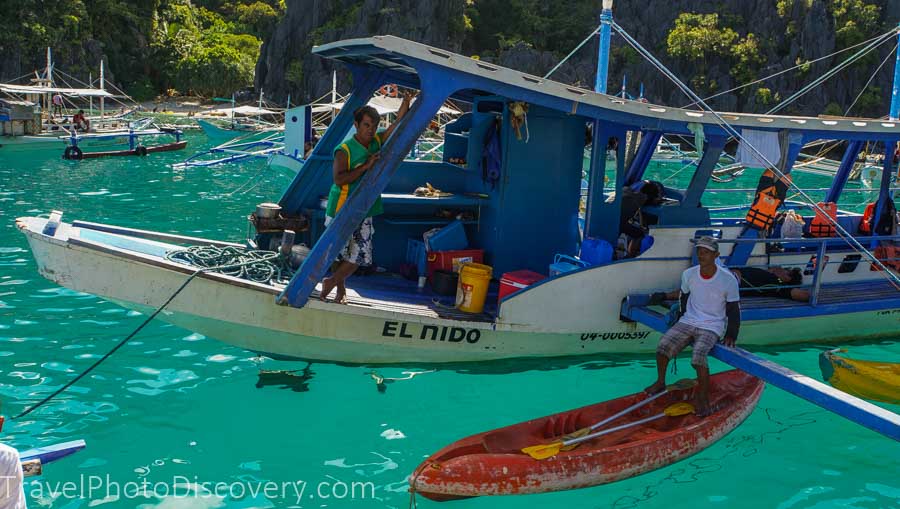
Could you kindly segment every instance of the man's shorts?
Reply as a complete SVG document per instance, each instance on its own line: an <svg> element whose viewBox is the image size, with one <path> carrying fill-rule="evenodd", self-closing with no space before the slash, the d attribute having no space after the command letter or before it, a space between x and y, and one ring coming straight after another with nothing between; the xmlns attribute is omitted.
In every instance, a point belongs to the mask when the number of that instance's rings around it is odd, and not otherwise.
<svg viewBox="0 0 900 509"><path fill-rule="evenodd" d="M679 321L668 330L661 338L656 352L672 359L687 346L693 344L693 350L691 364L696 367L706 367L708 354L719 340L719 336L712 331L685 324Z"/></svg>
<svg viewBox="0 0 900 509"><path fill-rule="evenodd" d="M372 240L374 232L373 222L371 217L367 217L353 233L347 243L338 255L338 260L350 262L360 266L373 264L373 245ZM333 221L332 217L326 216L325 223L326 228Z"/></svg>

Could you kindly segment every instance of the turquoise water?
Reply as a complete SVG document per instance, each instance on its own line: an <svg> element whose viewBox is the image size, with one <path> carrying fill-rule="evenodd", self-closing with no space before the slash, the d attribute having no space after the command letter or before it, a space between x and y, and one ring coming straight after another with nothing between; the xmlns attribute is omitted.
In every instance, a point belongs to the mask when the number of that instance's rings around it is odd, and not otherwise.
<svg viewBox="0 0 900 509"><path fill-rule="evenodd" d="M442 370L388 383L380 393L368 368L313 364L264 362L263 370L301 370L281 376L262 375L250 352L156 321L99 368L52 403L21 420L6 422L1 440L20 449L81 438L88 442L88 449L46 467L46 474L26 486L31 508L143 507L182 508L206 507L407 508L406 476L429 454L464 435L637 391L655 377L651 357L609 357L567 366L544 360L528 364L496 364L465 372ZM0 155L0 399L3 415L14 415L78 374L140 324L144 317L98 298L61 288L39 277L23 236L14 228L14 217L64 209L66 220L83 219L134 227L238 241L246 237L246 216L257 202L277 199L292 177L261 163L174 171L168 165L188 156L189 151L149 157L65 163L55 153L41 159ZM445 504L458 509L549 507L586 508L900 508L900 445L769 386L753 415L729 436L689 460L610 486L535 496L473 499ZM762 350L759 354L818 379L817 355L824 345ZM856 357L900 362L900 347L893 341L852 345ZM756 173L718 187L755 187ZM407 378L403 368L375 368L382 377ZM803 186L825 187L827 179L798 175ZM206 143L201 135L191 135L189 152ZM691 376L689 362L681 359L679 376ZM690 177L688 170L667 183L684 184ZM438 507L435 503L419 498L418 507ZM736 196L720 203L744 201ZM713 371L726 368L714 361Z"/></svg>

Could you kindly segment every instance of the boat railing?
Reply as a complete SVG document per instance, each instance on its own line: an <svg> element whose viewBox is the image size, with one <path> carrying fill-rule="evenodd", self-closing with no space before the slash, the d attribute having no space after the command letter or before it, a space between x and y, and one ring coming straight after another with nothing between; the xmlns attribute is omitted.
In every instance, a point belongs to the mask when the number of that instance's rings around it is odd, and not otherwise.
<svg viewBox="0 0 900 509"><path fill-rule="evenodd" d="M442 157L444 144L443 140L419 139L414 146L411 155L411 159L419 161L420 160L430 160ZM430 148L425 149L426 146L430 146Z"/></svg>
<svg viewBox="0 0 900 509"><path fill-rule="evenodd" d="M806 247L815 247L815 254L803 268L805 276L811 270L813 278L811 286L809 303L812 307L817 305L824 275L824 270L827 265L835 263L849 263L867 265L871 261L861 252L858 260L840 260L830 261L828 255L829 245L834 249L843 249L847 248L847 242L839 237L819 237L817 238L752 238L718 239L719 244L765 244L767 253L770 249L769 245L789 243L793 246ZM857 238L862 244L873 246L884 241L893 242L900 242L900 235L873 235ZM900 257L877 257L884 266L890 266L900 262ZM774 264L757 265L766 268L777 266ZM808 285L786 286L782 288L797 288ZM814 251L806 250L799 252L810 253ZM877 266L871 269L877 272Z"/></svg>

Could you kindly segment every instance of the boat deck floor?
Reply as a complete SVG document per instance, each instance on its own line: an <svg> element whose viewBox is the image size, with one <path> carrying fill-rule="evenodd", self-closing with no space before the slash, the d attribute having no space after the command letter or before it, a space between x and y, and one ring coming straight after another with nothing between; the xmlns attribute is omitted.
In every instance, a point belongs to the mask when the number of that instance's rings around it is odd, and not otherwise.
<svg viewBox="0 0 900 509"><path fill-rule="evenodd" d="M817 303L815 307L806 302L801 302L773 296L741 296L741 306L742 314L746 317L749 312L751 316L759 313L765 317L768 311L773 310L812 308L826 306L854 305L862 310L868 309L867 303L896 301L900 300L900 290L893 285L891 281L886 279L879 281L867 281L828 285L823 285L820 289Z"/></svg>
<svg viewBox="0 0 900 509"><path fill-rule="evenodd" d="M378 273L370 275L355 275L347 280L347 304L403 314L409 314L432 318L437 318L477 322L494 322L497 312L497 283L492 283L486 298L484 312L477 314L463 312L454 307L455 296L444 296L434 293L427 284L425 288L419 289L416 281L411 281L393 273ZM319 284L312 298L318 298L321 287ZM335 297L333 292L331 298Z"/></svg>
<svg viewBox="0 0 900 509"><path fill-rule="evenodd" d="M801 318L816 316L896 309L900 308L900 291L890 280L864 281L827 285L821 287L816 305L773 296L741 295L741 313L742 321L760 321L776 319ZM667 330L667 317L659 311L660 306L647 306L648 295L630 295L623 304L621 314L625 318L638 322L661 332Z"/></svg>

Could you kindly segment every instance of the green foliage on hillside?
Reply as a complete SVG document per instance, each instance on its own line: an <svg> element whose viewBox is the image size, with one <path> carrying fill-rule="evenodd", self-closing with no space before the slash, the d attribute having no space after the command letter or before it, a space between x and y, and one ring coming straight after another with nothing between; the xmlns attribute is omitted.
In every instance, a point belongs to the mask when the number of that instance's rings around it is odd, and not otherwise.
<svg viewBox="0 0 900 509"><path fill-rule="evenodd" d="M556 2L532 0L467 0L464 18L457 24L464 34L464 50L484 56L492 55L519 42L523 42L541 50L554 52L564 55L574 48L597 26L599 19L598 2L587 0L569 0L563 8Z"/></svg>
<svg viewBox="0 0 900 509"><path fill-rule="evenodd" d="M706 94L717 92L715 83L706 80L706 72L711 62L727 62L730 67L730 75L738 83L745 83L753 80L758 74L759 68L764 62L758 38L751 32L742 38L735 30L721 22L718 14L705 14L683 13L676 20L673 28L669 33L667 39L667 51L670 56L690 62L696 67L697 71L692 82L695 88Z"/></svg>
<svg viewBox="0 0 900 509"><path fill-rule="evenodd" d="M284 0L0 0L0 6L12 6L0 15L0 78L9 79L42 67L46 46L53 47L57 68L84 79L90 71L96 81L98 58L104 54L115 82L139 100L172 90L209 96L226 95L252 84L261 44L272 32L287 8ZM711 2L700 7L705 13L684 13L675 18L672 9L648 17L660 23L634 27L631 33L687 80L697 92L706 95L760 78L766 65L788 55L801 66L795 79L806 83L831 62L809 64L820 52L794 46L800 34L810 40L812 31L831 31L837 49L844 49L885 31L882 9L887 0L774 0L768 17L776 21L762 26L729 12L728 2ZM600 0L567 0L563 3L532 0L457 0L456 15L447 21L451 45L461 44L463 52L490 60L519 43L563 58L598 26ZM321 21L285 54L283 77L294 88L309 87L308 48L348 33L379 32L376 19L397 13L393 3L378 4L377 16L365 11L374 4L360 0L337 0L319 13ZM738 91L738 106L767 106L778 102L783 91L762 84ZM611 52L610 69L613 76L641 66L641 58L617 36ZM879 92L873 83L857 102L856 113L876 106ZM572 60L583 65L594 58L597 42L592 41ZM856 64L851 71L867 72L878 64L879 56L874 53ZM292 0L291 7L303 10L312 0ZM646 79L646 64L643 71L631 71L636 80ZM809 19L815 20L824 26L806 26Z"/></svg>
<svg viewBox="0 0 900 509"><path fill-rule="evenodd" d="M97 78L99 69L88 68L88 62L95 67L100 53L107 56L109 69L117 82L124 85L127 92L141 100L174 88L177 92L207 95L224 95L253 84L253 74L262 40L272 31L285 10L284 0L74 0L16 0L17 16L0 16L0 47L7 57L16 56L24 65L25 72L42 67L46 47L52 47L57 67L82 79L90 72Z"/></svg>

